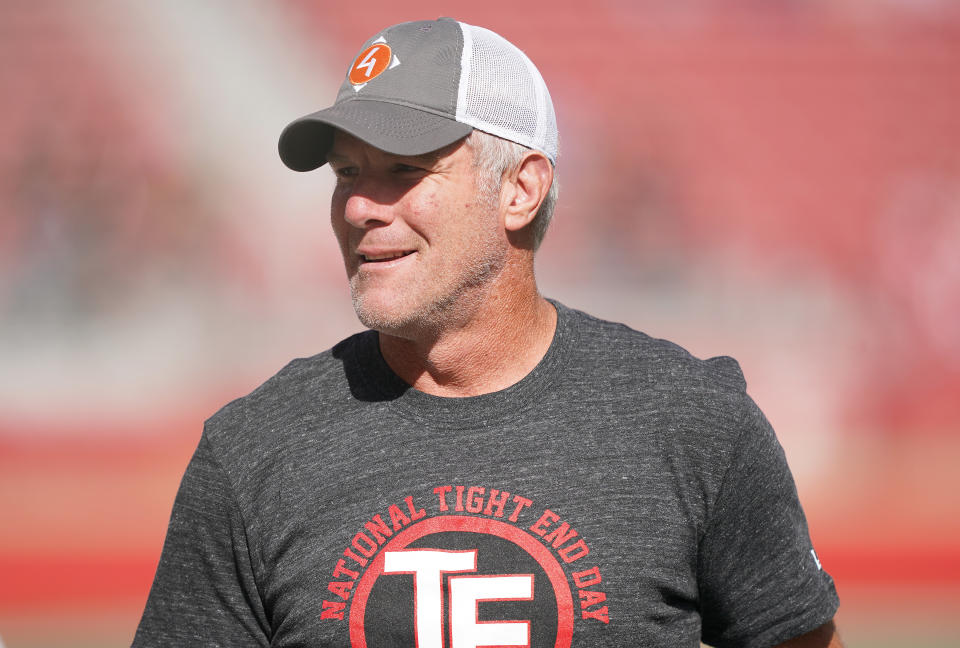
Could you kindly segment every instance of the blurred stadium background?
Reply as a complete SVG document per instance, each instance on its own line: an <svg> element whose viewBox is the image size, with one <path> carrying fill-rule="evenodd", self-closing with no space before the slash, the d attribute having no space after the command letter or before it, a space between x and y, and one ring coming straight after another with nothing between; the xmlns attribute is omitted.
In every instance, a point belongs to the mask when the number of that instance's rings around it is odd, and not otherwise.
<svg viewBox="0 0 960 648"><path fill-rule="evenodd" d="M554 95L561 132L561 205L538 262L545 294L676 342L703 356L730 354L741 360L753 395L773 420L792 463L822 561L835 577L843 600L839 620L848 646L956 647L960 589L960 4L951 0L595 1L583 9L552 2L493 0L455 5L432 0L164 2L0 0L0 357L0 635L7 648L128 646L151 583L174 494L205 417L228 400L247 392L293 357L314 354L357 328L326 216L330 173L294 174L275 155L277 135L288 121L331 101L348 62L366 37L391 22L448 15L492 28L522 46L539 65Z"/></svg>

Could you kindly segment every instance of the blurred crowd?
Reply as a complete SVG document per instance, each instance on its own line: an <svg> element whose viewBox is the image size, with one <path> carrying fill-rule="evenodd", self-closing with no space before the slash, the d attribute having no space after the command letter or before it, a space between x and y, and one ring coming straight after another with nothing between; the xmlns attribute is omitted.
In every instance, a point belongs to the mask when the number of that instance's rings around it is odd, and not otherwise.
<svg viewBox="0 0 960 648"><path fill-rule="evenodd" d="M830 301L844 360L844 428L883 433L949 432L960 423L960 338L955 329L960 314L960 93L955 78L960 61L960 23L956 9L944 3L775 3L743 2L721 10L708 3L603 3L586 15L575 9L512 8L507 21L503 2L470 9L474 22L490 24L529 48L555 93L563 137L561 210L540 264L545 274L574 293L600 291L612 302L663 294L649 320L674 317L676 295L690 295L712 307L735 308L744 295ZM202 35L171 32L150 41L101 31L128 30L190 10L177 2L146 17L118 3L94 3L88 11L59 3L8 1L0 5L3 102L0 106L0 133L8 145L0 156L0 348L27 363L48 347L93 345L140 325L158 304L190 311L193 321L220 321L224 311L303 318L303 310L280 305L303 297L268 279L270 264L289 264L287 275L301 273L306 261L293 253L269 260L246 230L251 219L268 224L288 204L273 198L283 188L250 170L224 183L225 172L190 153L218 142L177 121L184 61L163 51L195 47ZM332 3L299 1L258 10L310 39L298 46L334 69L375 24L435 10L428 1L414 8L372 1L365 12L338 12ZM308 278L335 292L342 278L328 259ZM183 333L215 345L220 326L200 323ZM137 73L118 73L117 60L153 61ZM278 76L276 83L302 84L311 70ZM306 93L322 104L333 85L327 81ZM236 192L259 196L238 215ZM206 103L210 118L241 106ZM323 202L317 198L308 217L322 224ZM207 56L224 58L214 33ZM773 327L780 325L778 312L759 313ZM95 365L69 370L96 379ZM223 5L214 19L237 20ZM0 384L23 397L8 375ZM277 46L266 37L250 49ZM313 106L288 105L289 116ZM211 86L236 81L209 77Z"/></svg>

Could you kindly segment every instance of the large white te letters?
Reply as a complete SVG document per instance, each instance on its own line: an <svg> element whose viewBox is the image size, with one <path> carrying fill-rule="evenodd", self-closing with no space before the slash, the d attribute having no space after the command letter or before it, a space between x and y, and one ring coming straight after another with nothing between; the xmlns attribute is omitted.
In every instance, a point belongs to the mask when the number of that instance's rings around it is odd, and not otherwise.
<svg viewBox="0 0 960 648"><path fill-rule="evenodd" d="M481 646L505 646L528 647L530 642L530 621L480 622L477 617L478 602L498 600L533 600L533 574L517 575L449 576L450 602L451 648L477 648ZM414 578L416 648L443 648L443 575L450 573L476 572L477 566L477 551L448 551L428 549L385 551L383 574L412 574Z"/></svg>

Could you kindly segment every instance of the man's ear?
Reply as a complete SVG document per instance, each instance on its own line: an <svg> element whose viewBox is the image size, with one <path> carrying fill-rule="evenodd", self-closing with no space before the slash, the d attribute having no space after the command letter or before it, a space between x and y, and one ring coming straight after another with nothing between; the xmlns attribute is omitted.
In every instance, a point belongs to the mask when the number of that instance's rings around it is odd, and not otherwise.
<svg viewBox="0 0 960 648"><path fill-rule="evenodd" d="M531 223L547 194L553 179L553 168L547 157L535 150L526 154L518 166L504 178L504 183L509 185L510 190L503 195L506 201L504 208L504 225L508 232L518 232Z"/></svg>

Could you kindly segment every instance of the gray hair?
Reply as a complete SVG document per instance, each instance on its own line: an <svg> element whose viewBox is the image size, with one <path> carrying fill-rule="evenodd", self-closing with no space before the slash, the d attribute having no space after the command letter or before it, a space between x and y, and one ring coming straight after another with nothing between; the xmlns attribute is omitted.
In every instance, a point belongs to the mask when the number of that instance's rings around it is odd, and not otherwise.
<svg viewBox="0 0 960 648"><path fill-rule="evenodd" d="M473 152L475 166L480 170L480 188L487 196L494 196L500 191L503 174L516 168L520 163L524 155L531 150L523 145L474 129L466 139ZM534 252L538 249L543 239L554 212L559 190L556 173L554 173L552 184L531 224L532 230Z"/></svg>

